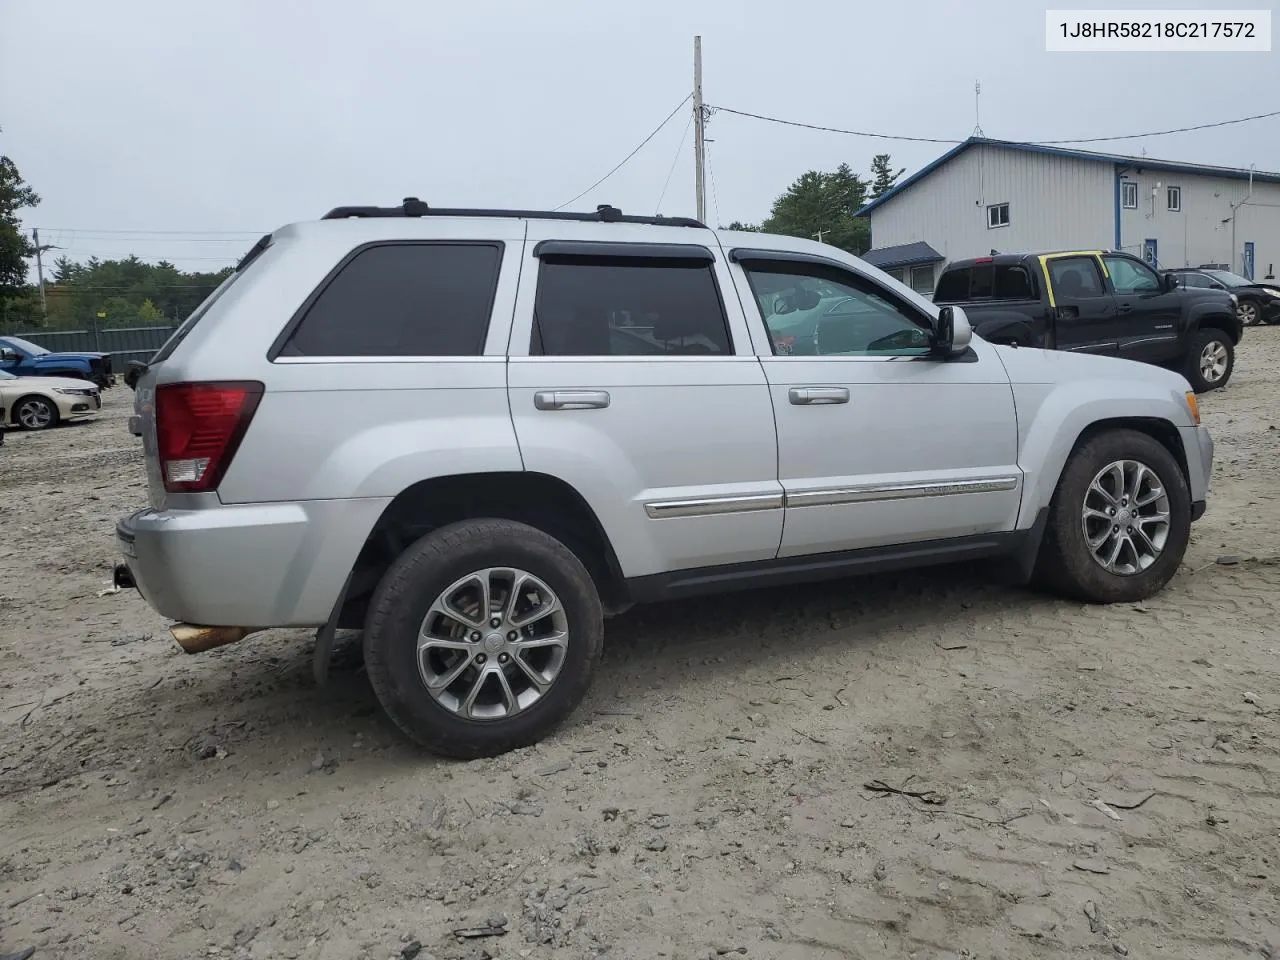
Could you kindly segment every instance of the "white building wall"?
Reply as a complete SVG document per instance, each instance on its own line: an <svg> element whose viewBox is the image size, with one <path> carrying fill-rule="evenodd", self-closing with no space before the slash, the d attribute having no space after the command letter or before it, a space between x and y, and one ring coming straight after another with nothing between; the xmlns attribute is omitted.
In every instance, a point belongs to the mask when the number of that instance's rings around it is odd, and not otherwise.
<svg viewBox="0 0 1280 960"><path fill-rule="evenodd" d="M1127 251L1141 256L1145 239L1156 239L1160 267L1197 266L1208 263L1227 263L1236 273L1243 273L1242 257L1246 242L1254 242L1255 278L1263 279L1271 265L1280 266L1280 184L1254 182L1251 198L1248 181L1159 171L1136 171L1131 169L1122 171L1121 178L1138 182L1138 209L1121 209L1121 246ZM1169 186L1181 187L1181 212L1168 210L1167 191Z"/></svg>
<svg viewBox="0 0 1280 960"><path fill-rule="evenodd" d="M971 148L869 214L874 249L924 240L948 260L986 255L993 249L1008 252L1055 249L1111 247L1114 243L1115 225L1114 166L1108 164L979 145ZM1010 224L989 229L987 205L1006 202L1010 204Z"/></svg>

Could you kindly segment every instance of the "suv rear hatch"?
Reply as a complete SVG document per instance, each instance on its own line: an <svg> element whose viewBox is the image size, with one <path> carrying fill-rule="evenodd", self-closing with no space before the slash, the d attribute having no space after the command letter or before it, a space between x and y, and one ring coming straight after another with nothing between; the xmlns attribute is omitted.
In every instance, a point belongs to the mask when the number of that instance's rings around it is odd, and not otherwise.
<svg viewBox="0 0 1280 960"><path fill-rule="evenodd" d="M261 384L240 382L156 385L156 372L215 305L272 243L271 233L259 239L228 276L174 332L147 363L132 362L125 380L135 390L134 413L129 422L130 431L143 440L150 506L163 509L170 494L214 492L252 416L261 393Z"/></svg>

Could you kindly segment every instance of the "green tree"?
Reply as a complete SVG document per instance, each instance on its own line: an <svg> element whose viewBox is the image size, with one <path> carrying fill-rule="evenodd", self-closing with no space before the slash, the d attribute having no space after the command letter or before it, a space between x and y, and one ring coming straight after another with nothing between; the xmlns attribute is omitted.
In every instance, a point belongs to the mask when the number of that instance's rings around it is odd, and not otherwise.
<svg viewBox="0 0 1280 960"><path fill-rule="evenodd" d="M35 254L34 246L24 233L18 214L19 210L36 206L41 199L23 179L16 166L9 157L0 154L0 301L17 299L26 296L27 258Z"/></svg>
<svg viewBox="0 0 1280 960"><path fill-rule="evenodd" d="M161 312L149 298L143 301L137 312L138 320L145 324L158 324L162 322L164 318Z"/></svg>
<svg viewBox="0 0 1280 960"><path fill-rule="evenodd" d="M881 196L894 188L900 176L905 172L905 168L900 168L895 172L892 167L890 154L878 154L873 157L871 164L872 181L870 194L873 199Z"/></svg>
<svg viewBox="0 0 1280 960"><path fill-rule="evenodd" d="M759 227L766 232L821 240L854 254L864 253L869 248L870 228L868 221L854 216L867 200L867 183L846 164L842 164L833 172L809 171L801 175L773 204L770 215Z"/></svg>
<svg viewBox="0 0 1280 960"><path fill-rule="evenodd" d="M749 224L735 220L730 223L727 227L720 227L723 229L735 231L752 232L761 232L761 227L756 224Z"/></svg>

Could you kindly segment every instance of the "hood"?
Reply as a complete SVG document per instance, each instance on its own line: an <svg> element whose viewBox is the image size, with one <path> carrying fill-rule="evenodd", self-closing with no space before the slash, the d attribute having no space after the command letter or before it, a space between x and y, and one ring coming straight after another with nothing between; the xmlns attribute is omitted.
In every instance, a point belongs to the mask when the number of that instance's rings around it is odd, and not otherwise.
<svg viewBox="0 0 1280 960"><path fill-rule="evenodd" d="M46 363L58 361L75 360L87 362L105 357L106 353L84 352L53 352L32 357L31 361L35 363Z"/></svg>
<svg viewBox="0 0 1280 960"><path fill-rule="evenodd" d="M1181 374L1148 363L1116 357L1021 347L995 346L1013 384L1058 384L1100 380L1144 383L1180 394L1190 390L1190 385Z"/></svg>
<svg viewBox="0 0 1280 960"><path fill-rule="evenodd" d="M97 386L89 381L75 378L63 377L21 376L13 380L0 380L0 388L20 388L45 390L62 389L85 389L98 390Z"/></svg>

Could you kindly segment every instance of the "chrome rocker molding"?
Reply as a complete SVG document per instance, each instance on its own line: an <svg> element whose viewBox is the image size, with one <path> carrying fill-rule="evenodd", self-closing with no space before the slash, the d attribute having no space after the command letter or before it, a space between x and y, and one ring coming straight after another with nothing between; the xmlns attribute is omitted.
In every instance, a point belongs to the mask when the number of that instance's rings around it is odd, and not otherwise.
<svg viewBox="0 0 1280 960"><path fill-rule="evenodd" d="M686 518L789 508L836 505L906 499L1008 491L1016 489L1020 482L1019 476L959 480L943 483L908 482L842 487L790 493L729 495L645 503L646 514L652 519Z"/></svg>

